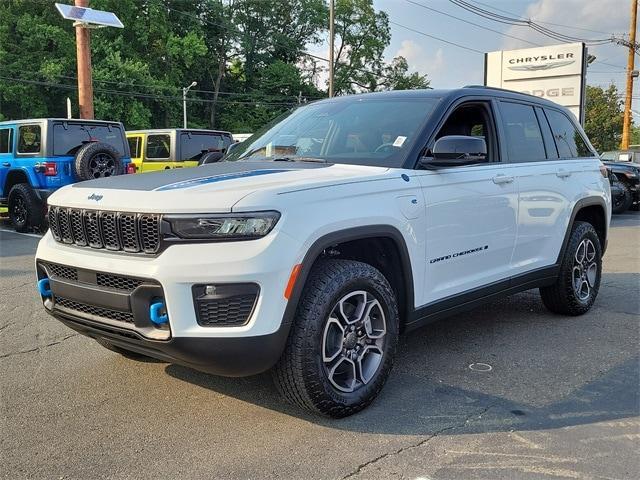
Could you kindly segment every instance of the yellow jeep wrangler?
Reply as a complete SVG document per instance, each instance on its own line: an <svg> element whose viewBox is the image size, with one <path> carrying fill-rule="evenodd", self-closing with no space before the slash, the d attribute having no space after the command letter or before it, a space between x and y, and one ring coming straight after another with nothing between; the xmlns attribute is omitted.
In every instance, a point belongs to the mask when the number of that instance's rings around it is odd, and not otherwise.
<svg viewBox="0 0 640 480"><path fill-rule="evenodd" d="M144 172L174 168L193 167L205 163L213 163L221 159L226 150L233 142L230 132L196 129L151 129L147 130L126 131L126 135L129 145L133 164L135 164L137 172Z"/></svg>

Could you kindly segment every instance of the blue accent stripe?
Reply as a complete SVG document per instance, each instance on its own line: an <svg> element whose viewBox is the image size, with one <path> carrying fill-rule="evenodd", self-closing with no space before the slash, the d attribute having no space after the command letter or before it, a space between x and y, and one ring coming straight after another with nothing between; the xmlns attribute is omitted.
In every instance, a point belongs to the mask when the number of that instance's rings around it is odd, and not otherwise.
<svg viewBox="0 0 640 480"><path fill-rule="evenodd" d="M154 191L162 191L189 188L206 184L249 177L259 176L268 174L292 171L295 169L263 169L261 170L256 170L218 175L194 179L174 183L156 188Z"/></svg>

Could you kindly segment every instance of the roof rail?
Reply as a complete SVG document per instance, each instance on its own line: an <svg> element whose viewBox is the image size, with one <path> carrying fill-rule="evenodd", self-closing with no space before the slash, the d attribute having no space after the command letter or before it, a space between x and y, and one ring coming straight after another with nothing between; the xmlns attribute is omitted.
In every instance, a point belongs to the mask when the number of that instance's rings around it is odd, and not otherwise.
<svg viewBox="0 0 640 480"><path fill-rule="evenodd" d="M502 88L490 86L480 85L466 85L462 88L472 88L487 89L505 92L513 93L523 95L531 96L539 99L542 98L528 93Z"/></svg>

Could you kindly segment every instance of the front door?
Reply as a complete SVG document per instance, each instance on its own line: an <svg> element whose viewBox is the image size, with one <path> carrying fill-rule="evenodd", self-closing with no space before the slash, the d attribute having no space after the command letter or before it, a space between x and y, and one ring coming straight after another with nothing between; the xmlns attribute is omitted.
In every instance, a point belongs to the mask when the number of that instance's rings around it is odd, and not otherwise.
<svg viewBox="0 0 640 480"><path fill-rule="evenodd" d="M423 173L420 177L426 203L426 288L424 300L427 304L476 289L498 281L507 279L510 275L510 263L516 236L518 199L516 183L500 160L492 103L487 101L462 104L453 111L440 129L435 139L449 135L471 135L484 137L487 145L487 162L479 165L444 168Z"/></svg>

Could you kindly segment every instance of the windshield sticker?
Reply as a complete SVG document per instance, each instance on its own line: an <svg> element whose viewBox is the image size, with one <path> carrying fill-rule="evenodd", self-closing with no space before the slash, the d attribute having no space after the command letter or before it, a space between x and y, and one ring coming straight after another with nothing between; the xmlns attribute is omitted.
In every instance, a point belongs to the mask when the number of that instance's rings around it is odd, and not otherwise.
<svg viewBox="0 0 640 480"><path fill-rule="evenodd" d="M398 136L394 142L393 141L393 146L396 147L402 147L407 138L406 136Z"/></svg>
<svg viewBox="0 0 640 480"><path fill-rule="evenodd" d="M194 179L173 183L156 188L154 191L162 191L189 188L212 183L249 177L258 176L289 171L293 171L295 169L266 169L262 170L254 170L250 171L218 175Z"/></svg>

